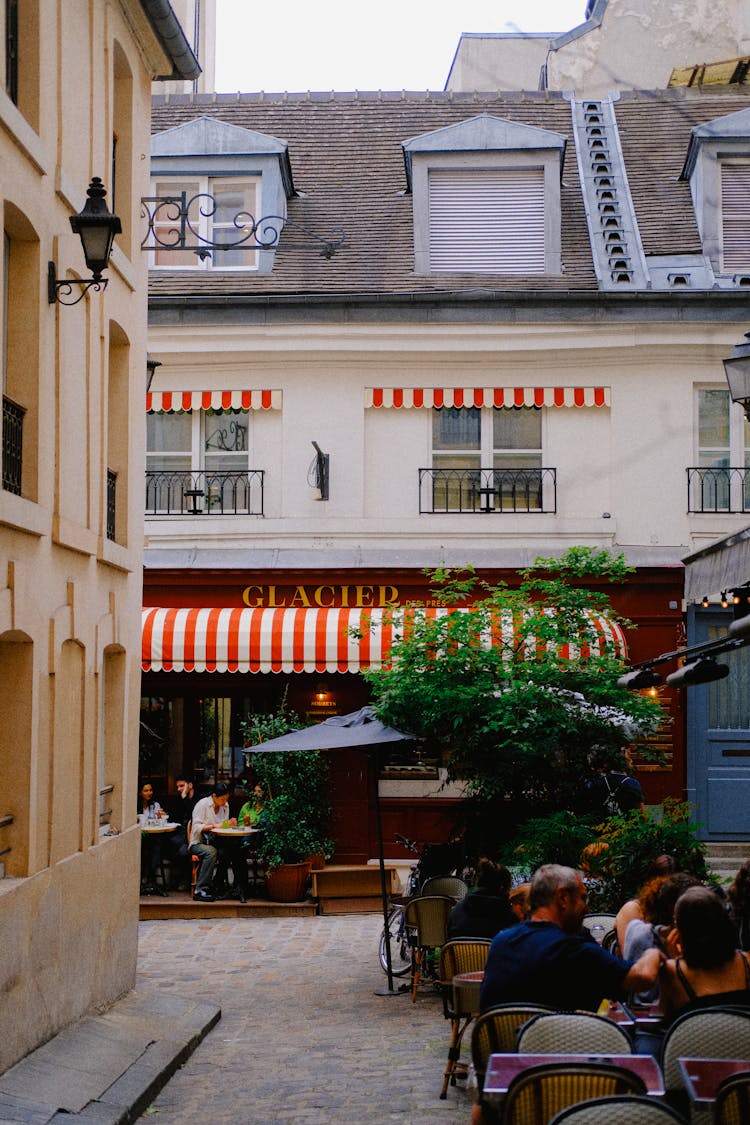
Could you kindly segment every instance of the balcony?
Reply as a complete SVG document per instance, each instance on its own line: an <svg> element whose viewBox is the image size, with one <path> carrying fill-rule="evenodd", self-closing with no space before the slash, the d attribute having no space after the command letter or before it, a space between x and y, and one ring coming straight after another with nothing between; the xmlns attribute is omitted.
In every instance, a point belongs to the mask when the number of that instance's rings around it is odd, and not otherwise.
<svg viewBox="0 0 750 1125"><path fill-rule="evenodd" d="M216 516L263 515L264 470L230 471L204 471L146 471L146 516Z"/></svg>
<svg viewBox="0 0 750 1125"><path fill-rule="evenodd" d="M750 513L750 467L688 467L686 471L688 484L688 513Z"/></svg>
<svg viewBox="0 0 750 1125"><path fill-rule="evenodd" d="M433 513L478 513L535 514L556 512L556 468L470 469L429 468L419 470L420 514Z"/></svg>
<svg viewBox="0 0 750 1125"><path fill-rule="evenodd" d="M22 491L22 448L24 408L19 406L10 399L3 397L2 430L2 485L3 489L20 496Z"/></svg>

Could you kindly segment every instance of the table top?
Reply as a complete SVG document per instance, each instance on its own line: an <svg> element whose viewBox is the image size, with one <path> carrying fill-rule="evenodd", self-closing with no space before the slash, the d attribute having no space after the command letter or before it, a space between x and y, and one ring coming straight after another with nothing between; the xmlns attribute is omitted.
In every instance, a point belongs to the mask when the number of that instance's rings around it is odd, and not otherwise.
<svg viewBox="0 0 750 1125"><path fill-rule="evenodd" d="M637 1026L642 1025L650 1025L661 1024L664 1019L664 1013L658 1001L650 1004L640 1005L629 1003L627 1005L627 1010Z"/></svg>
<svg viewBox="0 0 750 1125"><path fill-rule="evenodd" d="M490 1102L502 1099L516 1076L529 1068L554 1063L579 1064L591 1063L610 1064L629 1070L642 1078L650 1095L664 1095L663 1075L655 1058L650 1055L626 1054L622 1055L602 1054L548 1054L506 1053L508 1054L491 1054L484 1084L484 1095Z"/></svg>
<svg viewBox="0 0 750 1125"><path fill-rule="evenodd" d="M682 1079L691 1101L698 1103L709 1103L715 1100L718 1088L722 1081L739 1073L746 1072L750 1075L750 1060L679 1057L678 1065Z"/></svg>
<svg viewBox="0 0 750 1125"><path fill-rule="evenodd" d="M480 985L484 978L484 970L478 970L454 975L453 979L453 983L463 984L480 983Z"/></svg>
<svg viewBox="0 0 750 1125"><path fill-rule="evenodd" d="M178 822L162 821L150 822L140 826L142 831L148 833L161 833L170 832L181 826Z"/></svg>
<svg viewBox="0 0 750 1125"><path fill-rule="evenodd" d="M235 836L248 836L254 833L262 831L262 829L256 828L249 826L234 826L224 827L220 825L206 825L203 831L209 831L218 836L225 836L230 837Z"/></svg>

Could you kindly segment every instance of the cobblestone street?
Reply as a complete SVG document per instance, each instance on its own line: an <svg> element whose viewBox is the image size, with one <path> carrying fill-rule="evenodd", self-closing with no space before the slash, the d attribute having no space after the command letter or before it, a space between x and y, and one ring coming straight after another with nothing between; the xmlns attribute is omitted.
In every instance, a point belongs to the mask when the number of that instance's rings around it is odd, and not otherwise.
<svg viewBox="0 0 750 1125"><path fill-rule="evenodd" d="M447 1102L438 1099L449 1039L449 1024L443 1016L441 999L432 990L423 990L414 1005L409 996L379 997L373 993L387 982L377 962L379 915L279 919L141 922L138 991L160 990L217 1003L222 1007L222 1019L154 1101L144 1120L171 1123L201 1122L264 1125L267 1121L305 1124L407 1122L411 1125L468 1123L472 1098L460 1086L449 1088Z"/></svg>

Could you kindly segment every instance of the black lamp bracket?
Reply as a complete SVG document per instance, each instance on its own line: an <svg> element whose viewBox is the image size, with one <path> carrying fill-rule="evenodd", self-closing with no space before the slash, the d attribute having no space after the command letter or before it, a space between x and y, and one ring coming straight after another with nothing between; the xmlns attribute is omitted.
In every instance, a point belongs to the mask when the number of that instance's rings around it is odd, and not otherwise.
<svg viewBox="0 0 750 1125"><path fill-rule="evenodd" d="M102 291L107 287L108 279L101 277L94 277L87 279L79 279L61 280L57 279L55 263L49 260L48 265L48 300L49 304L58 303L69 306L77 305L91 288L96 292ZM74 286L82 288L80 294L73 300L64 299L72 295L75 291Z"/></svg>
<svg viewBox="0 0 750 1125"><path fill-rule="evenodd" d="M344 245L345 237L343 228L335 228L332 238L325 238L279 215L269 215L256 219L249 212L241 211L234 215L224 237L217 241L208 238L201 231L201 220L211 218L217 211L217 200L209 193L199 193L188 198L186 191L171 196L141 197L142 215L147 221L148 228L140 249L195 253L202 261L217 252L240 249L255 250L268 250L277 248L282 230L290 229L307 242L318 246L320 255L328 260ZM296 248L288 244L285 237L285 247Z"/></svg>

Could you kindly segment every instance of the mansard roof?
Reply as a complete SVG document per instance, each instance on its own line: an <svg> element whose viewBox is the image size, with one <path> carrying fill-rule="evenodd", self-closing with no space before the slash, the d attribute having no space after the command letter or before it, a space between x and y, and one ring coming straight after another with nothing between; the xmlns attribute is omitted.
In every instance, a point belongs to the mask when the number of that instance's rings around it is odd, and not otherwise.
<svg viewBox="0 0 750 1125"><path fill-rule="evenodd" d="M297 195L288 202L289 221L326 239L343 227L347 243L329 260L320 256L318 247L291 238L291 226L283 233L271 274L212 269L151 271L151 295L265 296L368 294L443 294L448 291L595 292L599 289L578 164L570 99L559 93L374 93L195 95L167 95L154 98L153 119L156 145L164 131L204 119L286 142ZM501 120L506 136L537 130L558 138L562 157L561 218L563 274L556 276L450 274L416 275L414 270L413 205L404 177L404 146L428 137L469 137L485 119ZM644 256L702 254L688 183L679 179L694 127L750 108L750 91L700 92L684 89L622 95L612 103Z"/></svg>

